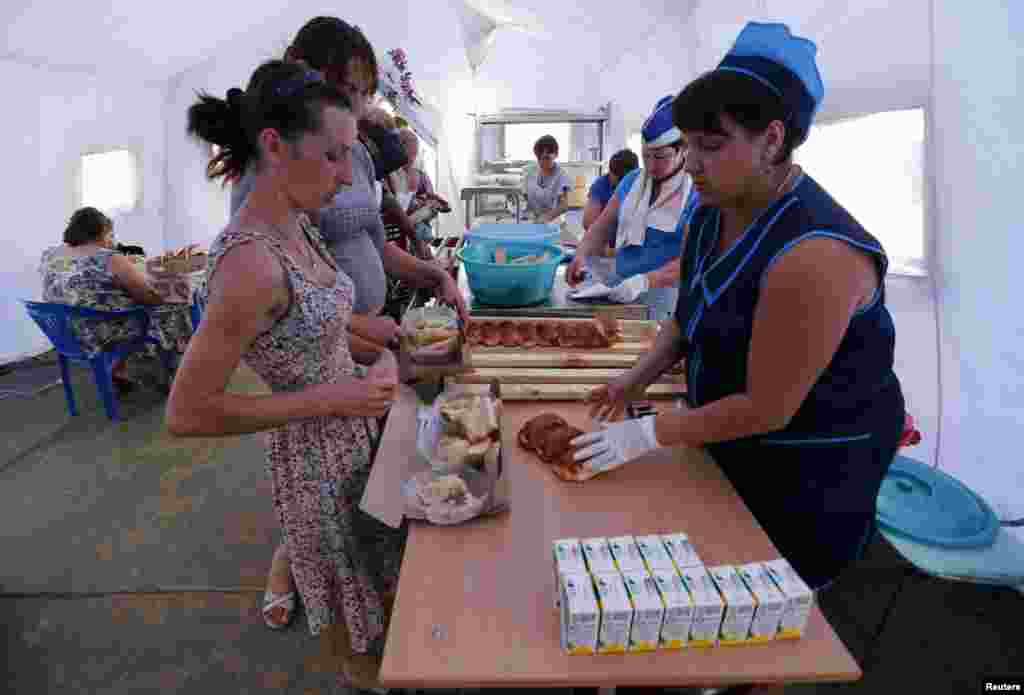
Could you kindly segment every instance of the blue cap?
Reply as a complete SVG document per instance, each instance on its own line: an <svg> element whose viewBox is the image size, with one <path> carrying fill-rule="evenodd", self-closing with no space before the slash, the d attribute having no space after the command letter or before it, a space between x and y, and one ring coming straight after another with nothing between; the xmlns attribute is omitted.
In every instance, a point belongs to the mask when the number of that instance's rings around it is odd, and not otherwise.
<svg viewBox="0 0 1024 695"><path fill-rule="evenodd" d="M681 131L674 125L672 115L672 104L674 97L670 95L658 100L652 113L644 123L641 131L642 143L651 147L662 147L679 141L682 137Z"/></svg>
<svg viewBox="0 0 1024 695"><path fill-rule="evenodd" d="M824 95L824 87L815 59L817 48L815 43L805 38L793 36L786 24L772 23L748 22L717 69L745 74L762 83L779 96L791 112L793 125L807 132Z"/></svg>

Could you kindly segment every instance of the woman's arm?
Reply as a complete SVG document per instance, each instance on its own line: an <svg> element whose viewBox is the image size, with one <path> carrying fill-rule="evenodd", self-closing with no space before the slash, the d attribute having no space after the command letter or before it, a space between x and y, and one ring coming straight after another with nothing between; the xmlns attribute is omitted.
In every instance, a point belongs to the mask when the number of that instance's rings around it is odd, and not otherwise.
<svg viewBox="0 0 1024 695"><path fill-rule="evenodd" d="M620 202L617 196L613 196L587 231L578 249L578 255L587 256L601 256L608 245L618 225L618 214L620 206Z"/></svg>
<svg viewBox="0 0 1024 695"><path fill-rule="evenodd" d="M349 339L349 349L354 361L363 365L371 365L376 362L386 347L363 337L356 333L350 331L348 335Z"/></svg>
<svg viewBox="0 0 1024 695"><path fill-rule="evenodd" d="M461 318L465 321L469 321L469 312L464 299L453 278L439 264L420 260L391 244L386 244L381 252L381 256L385 271L415 287L435 290L438 297L454 307Z"/></svg>
<svg viewBox="0 0 1024 695"><path fill-rule="evenodd" d="M597 220L603 209L603 206L600 201L590 196L584 209L582 224L584 230L589 230L592 224Z"/></svg>
<svg viewBox="0 0 1024 695"><path fill-rule="evenodd" d="M680 257L675 257L656 270L647 273L648 287L653 289L659 288L678 287L681 275L681 266Z"/></svg>
<svg viewBox="0 0 1024 695"><path fill-rule="evenodd" d="M265 395L241 395L227 392L227 386L245 351L259 335L269 329L286 309L289 298L283 272L278 261L260 244L246 243L228 251L220 261L217 273L211 281L209 302L198 331L193 335L175 379L165 415L165 423L169 432L177 436L209 436L242 434L268 430L296 420L333 415L381 415L394 399L394 386L374 379L343 378L333 383L317 385L294 392Z"/></svg>
<svg viewBox="0 0 1024 695"><path fill-rule="evenodd" d="M136 268L134 264L127 257L120 254L116 254L110 257L109 269L117 284L126 291L133 300L140 304L149 305L159 305L165 302L159 293L149 285L144 274Z"/></svg>
<svg viewBox="0 0 1024 695"><path fill-rule="evenodd" d="M801 243L788 252L766 273L755 313L748 362L746 392L731 395L693 410L658 415L655 426L658 442L666 446L678 444L697 446L777 431L787 426L835 354L863 293L863 267L856 260L857 253L843 242L830 239L812 239Z"/></svg>
<svg viewBox="0 0 1024 695"><path fill-rule="evenodd" d="M678 324L673 318L661 323L660 330L650 351L643 356L630 370L635 376L634 384L642 384L645 389L679 362L684 356L682 337L682 333Z"/></svg>

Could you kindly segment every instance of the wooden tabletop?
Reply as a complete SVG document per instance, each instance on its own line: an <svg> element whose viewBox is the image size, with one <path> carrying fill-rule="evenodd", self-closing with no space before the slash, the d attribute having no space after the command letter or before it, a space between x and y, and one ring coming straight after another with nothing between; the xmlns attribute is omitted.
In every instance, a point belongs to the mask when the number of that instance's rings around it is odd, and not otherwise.
<svg viewBox="0 0 1024 695"><path fill-rule="evenodd" d="M526 418L552 410L583 429L591 429L582 403L506 403L502 420L505 470L512 511L457 527L437 527L413 521L380 675L387 687L549 687L634 685L667 686L858 680L862 672L815 606L803 639L754 645L619 655L567 656L559 646L559 616L552 604L554 585L550 545L556 538L687 532L707 566L777 559L778 553L718 468L703 451L691 449L660 450L611 473L582 484L562 483L537 459L516 446L516 433ZM403 466L415 437L414 392L405 388L391 415L375 468L394 469Z"/></svg>

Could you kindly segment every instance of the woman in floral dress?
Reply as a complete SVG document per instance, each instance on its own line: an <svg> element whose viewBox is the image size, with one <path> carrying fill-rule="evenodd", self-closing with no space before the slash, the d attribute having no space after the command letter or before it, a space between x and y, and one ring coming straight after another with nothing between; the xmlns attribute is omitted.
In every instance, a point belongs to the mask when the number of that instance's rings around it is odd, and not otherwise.
<svg viewBox="0 0 1024 695"><path fill-rule="evenodd" d="M62 303L104 311L118 311L146 305L150 315L149 336L155 339L163 350L173 354L183 354L192 331L186 307L164 304L164 300L146 281L145 275L125 256L115 251L113 223L105 214L93 207L83 207L73 214L64 233L64 244L44 251L39 268L43 286L42 301ZM115 344L140 338L139 323L133 320L75 318L71 324L87 353L96 354ZM155 345L150 344L145 352L136 353L115 364L113 375L115 385L124 390L143 373L152 373L157 357Z"/></svg>
<svg viewBox="0 0 1024 695"><path fill-rule="evenodd" d="M212 245L206 280L198 293L205 317L190 345L172 391L166 417L169 432L181 436L216 436L265 431L274 502L296 585L304 603L311 633L337 640L338 625L353 653L377 659L382 652L387 596L394 591L403 537L357 510L368 477L377 433L376 418L386 413L397 392L397 366L391 352L369 353L350 346L346 336L354 300L354 288L317 235L303 224L304 211L323 207L352 177L352 149L357 126L347 97L324 81L321 74L290 62L270 61L256 69L245 92L232 88L224 100L205 95L188 110L189 133L222 149L207 171L211 178L236 175L252 163L255 181L246 201ZM226 385L242 359L272 388L269 397L226 393Z"/></svg>

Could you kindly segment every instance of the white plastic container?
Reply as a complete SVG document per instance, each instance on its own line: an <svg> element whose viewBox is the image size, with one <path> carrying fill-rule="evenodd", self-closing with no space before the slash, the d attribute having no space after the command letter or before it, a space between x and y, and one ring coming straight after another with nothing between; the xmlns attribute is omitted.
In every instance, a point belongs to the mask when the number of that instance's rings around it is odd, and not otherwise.
<svg viewBox="0 0 1024 695"><path fill-rule="evenodd" d="M754 596L748 590L734 567L730 565L723 565L708 569L726 605L720 632L719 644L726 646L742 644L748 641L752 622L756 608Z"/></svg>
<svg viewBox="0 0 1024 695"><path fill-rule="evenodd" d="M739 575L748 589L753 595L756 601L756 608L750 631L750 641L755 642L765 642L775 639L786 604L785 596L770 577L766 568L762 563L750 563L736 568Z"/></svg>
<svg viewBox="0 0 1024 695"><path fill-rule="evenodd" d="M625 653L627 650L633 616L633 608L624 581L618 571L593 574L594 583L601 612L600 626L597 645L597 654L619 653Z"/></svg>
<svg viewBox="0 0 1024 695"><path fill-rule="evenodd" d="M694 604L694 618L691 626L689 644L694 647L710 647L717 644L724 611L725 604L713 580L707 570L703 566L686 568L678 572Z"/></svg>
<svg viewBox="0 0 1024 695"><path fill-rule="evenodd" d="M694 604L679 574L675 571L657 570L651 573L661 597L665 608L659 641L659 649L681 649L687 645L694 618L695 609Z"/></svg>
<svg viewBox="0 0 1024 695"><path fill-rule="evenodd" d="M805 629L814 600L813 592L785 559L781 559L763 563L769 575L785 597L786 601L781 620L777 639L795 639L801 637Z"/></svg>
<svg viewBox="0 0 1024 695"><path fill-rule="evenodd" d="M622 572L623 577L633 608L633 617L628 647L628 651L635 652L653 651L658 649L661 631L665 610L665 606L654 579L646 569Z"/></svg>
<svg viewBox="0 0 1024 695"><path fill-rule="evenodd" d="M620 572L626 572L638 570L645 570L646 566L633 536L621 536L608 539L609 546L616 565Z"/></svg>
<svg viewBox="0 0 1024 695"><path fill-rule="evenodd" d="M581 542L584 558L586 562L588 570L593 574L618 571L613 558L611 552L607 539L603 537L584 538Z"/></svg>
<svg viewBox="0 0 1024 695"><path fill-rule="evenodd" d="M561 609L561 645L563 650L570 655L592 655L596 653L600 618L600 610L591 578L588 574L562 573L560 577Z"/></svg>
<svg viewBox="0 0 1024 695"><path fill-rule="evenodd" d="M662 536L662 540L666 550L673 561L677 570L688 567L701 566L703 564L687 534L683 533L676 533Z"/></svg>
<svg viewBox="0 0 1024 695"><path fill-rule="evenodd" d="M583 557L579 539L571 538L569 539L559 539L552 542L553 567L554 579L554 605L557 610L560 604L560 575L564 573L577 574L586 574L587 570Z"/></svg>

